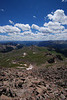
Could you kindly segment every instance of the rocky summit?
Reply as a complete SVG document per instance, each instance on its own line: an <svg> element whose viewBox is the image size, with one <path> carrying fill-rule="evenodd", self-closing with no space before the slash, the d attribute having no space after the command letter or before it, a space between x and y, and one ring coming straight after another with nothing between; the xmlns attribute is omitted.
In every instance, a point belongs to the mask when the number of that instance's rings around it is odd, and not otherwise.
<svg viewBox="0 0 67 100"><path fill-rule="evenodd" d="M14 68L0 68L0 100L67 100L67 66L62 66L64 67L60 66L58 67L52 66L54 67L34 67L33 69L29 70Z"/></svg>

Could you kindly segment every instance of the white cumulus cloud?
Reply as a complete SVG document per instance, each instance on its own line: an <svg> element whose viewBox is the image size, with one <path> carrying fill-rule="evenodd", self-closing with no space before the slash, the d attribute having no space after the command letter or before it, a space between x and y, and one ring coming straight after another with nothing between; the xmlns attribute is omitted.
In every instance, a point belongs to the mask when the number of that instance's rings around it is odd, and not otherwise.
<svg viewBox="0 0 67 100"><path fill-rule="evenodd" d="M60 9L56 10L53 14L48 14L48 18L53 21L58 22L59 22L64 25L65 24L67 24L67 17L64 12L64 10Z"/></svg>
<svg viewBox="0 0 67 100"><path fill-rule="evenodd" d="M17 33L21 31L19 28L9 25L4 25L6 26L0 26L0 33L12 33L17 32Z"/></svg>
<svg viewBox="0 0 67 100"><path fill-rule="evenodd" d="M66 29L67 25L67 17L64 12L64 10L59 9L54 12L51 12L51 13L47 15L49 19L49 20L47 23L45 19L44 25L40 26L36 25L37 24L32 24L31 26L28 24L16 23L14 26L14 22L11 20L9 20L10 24L13 24L11 25L0 26L0 40L19 40L24 41L28 40L26 41L30 40L29 41L33 40L37 41L42 40L67 40L67 27ZM6 34L1 34L4 33Z"/></svg>
<svg viewBox="0 0 67 100"><path fill-rule="evenodd" d="M40 27L39 31L43 33L51 33L51 30L48 28L44 27Z"/></svg>
<svg viewBox="0 0 67 100"><path fill-rule="evenodd" d="M31 28L34 29L39 30L39 26L35 24L32 24Z"/></svg>
<svg viewBox="0 0 67 100"><path fill-rule="evenodd" d="M44 24L44 26L50 29L51 30L57 31L58 30L63 30L64 29L64 25L63 27L59 22L55 22L49 21L49 22Z"/></svg>
<svg viewBox="0 0 67 100"><path fill-rule="evenodd" d="M28 24L23 24L17 23L13 26L19 27L18 28L22 29L22 31L30 30L30 25Z"/></svg>

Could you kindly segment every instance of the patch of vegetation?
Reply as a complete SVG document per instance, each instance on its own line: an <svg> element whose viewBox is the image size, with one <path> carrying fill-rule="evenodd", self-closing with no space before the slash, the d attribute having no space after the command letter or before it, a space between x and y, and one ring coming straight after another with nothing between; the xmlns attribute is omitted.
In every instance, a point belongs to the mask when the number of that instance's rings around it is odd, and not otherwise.
<svg viewBox="0 0 67 100"><path fill-rule="evenodd" d="M27 64L28 65L27 68L31 62L31 64L35 64L39 66L39 65L44 64L50 59L53 57L57 56L55 55L60 55L64 60L65 58L62 54L58 53L57 52L53 50L49 51L47 47L40 47L34 46L30 46L28 47L24 47L20 49L11 51L12 52L4 53L0 53L0 66L3 67L19 67L17 66L23 67L21 66L26 67L22 64ZM23 53L26 53L25 57L24 55L23 57ZM47 66L51 66L49 65L51 64L47 65Z"/></svg>

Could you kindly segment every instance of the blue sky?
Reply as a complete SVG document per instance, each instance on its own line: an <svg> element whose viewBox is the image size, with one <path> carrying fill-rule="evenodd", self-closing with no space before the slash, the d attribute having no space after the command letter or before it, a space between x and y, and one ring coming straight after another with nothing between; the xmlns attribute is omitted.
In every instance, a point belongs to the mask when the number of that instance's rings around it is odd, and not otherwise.
<svg viewBox="0 0 67 100"><path fill-rule="evenodd" d="M40 41L45 40L67 40L67 0L0 0L0 41L7 40L19 40L24 41L24 40L26 41L33 40L37 41L42 40Z"/></svg>

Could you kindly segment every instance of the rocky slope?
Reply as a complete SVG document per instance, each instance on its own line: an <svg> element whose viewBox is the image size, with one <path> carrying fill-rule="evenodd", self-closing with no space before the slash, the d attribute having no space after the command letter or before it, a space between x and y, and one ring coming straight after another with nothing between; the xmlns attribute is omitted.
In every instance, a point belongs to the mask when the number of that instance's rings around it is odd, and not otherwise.
<svg viewBox="0 0 67 100"><path fill-rule="evenodd" d="M12 68L0 68L0 100L67 100L67 66L57 66L59 67L54 66L52 67L42 67L44 68L40 67L38 68L37 66L35 69L35 67L31 70L18 69L14 68L16 69Z"/></svg>

